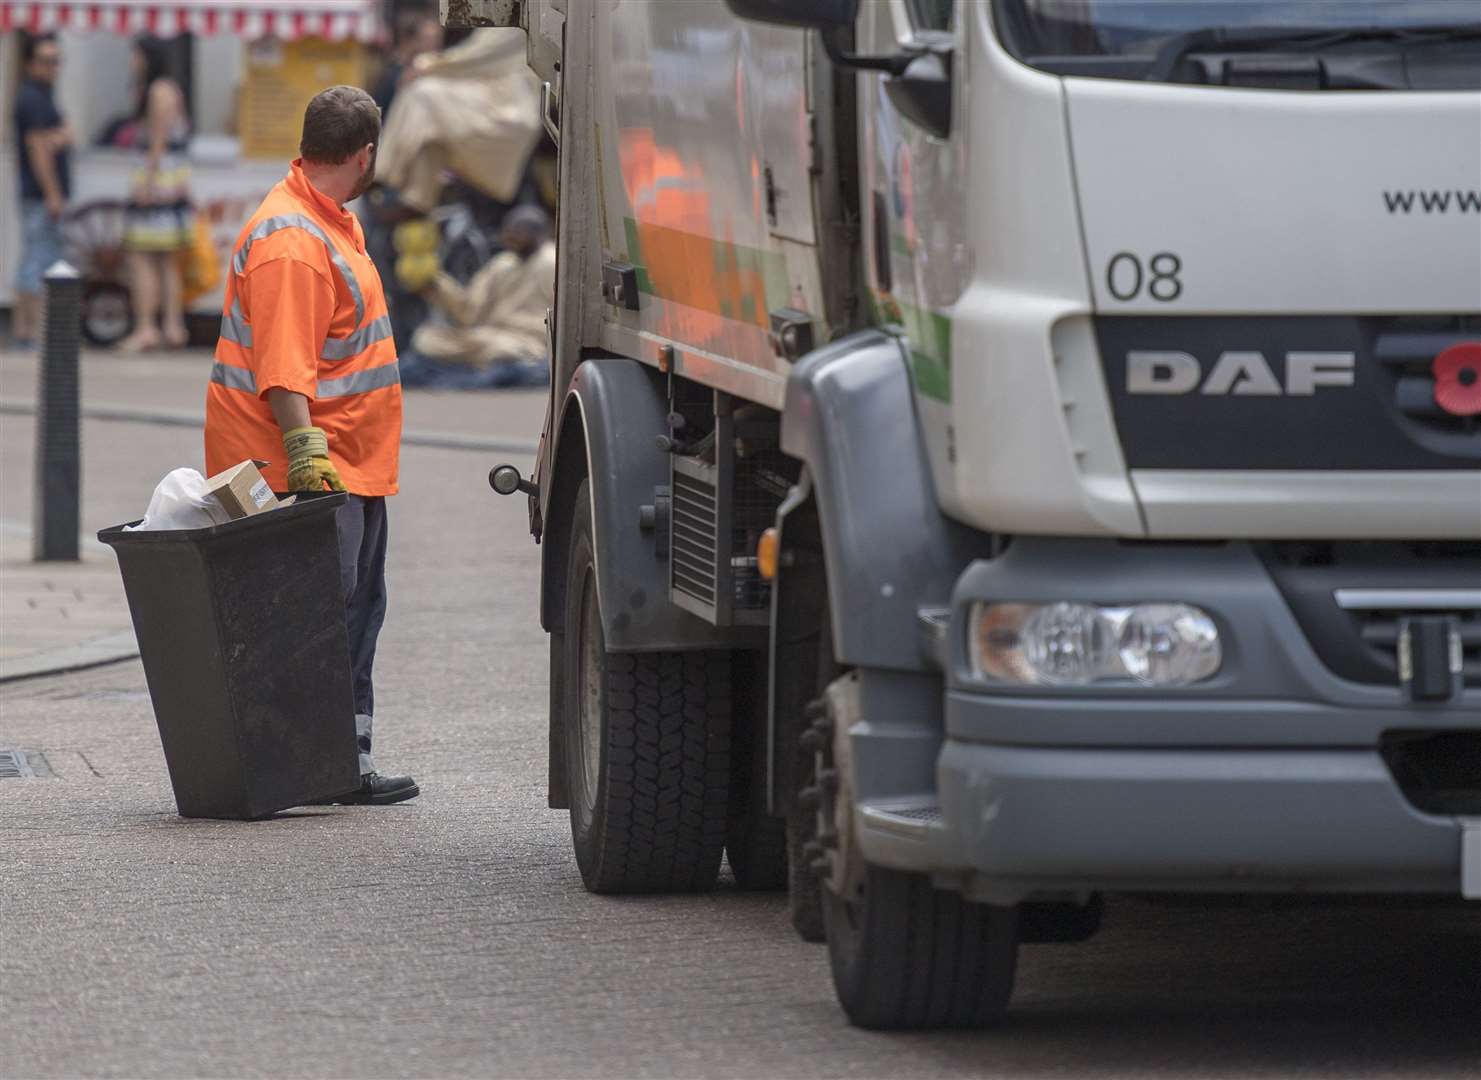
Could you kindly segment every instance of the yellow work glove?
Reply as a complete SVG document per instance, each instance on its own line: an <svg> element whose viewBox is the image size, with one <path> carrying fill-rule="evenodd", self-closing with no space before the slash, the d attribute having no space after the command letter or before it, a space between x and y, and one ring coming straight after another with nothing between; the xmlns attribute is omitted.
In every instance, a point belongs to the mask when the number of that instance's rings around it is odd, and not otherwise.
<svg viewBox="0 0 1481 1080"><path fill-rule="evenodd" d="M412 292L420 292L428 287L435 278L440 268L436 254L415 253L400 255L395 264L396 276L404 288Z"/></svg>
<svg viewBox="0 0 1481 1080"><path fill-rule="evenodd" d="M313 426L291 429L283 434L282 441L289 458L287 479L289 492L315 492L324 490L325 486L334 492L346 490L329 456L327 438L322 429Z"/></svg>

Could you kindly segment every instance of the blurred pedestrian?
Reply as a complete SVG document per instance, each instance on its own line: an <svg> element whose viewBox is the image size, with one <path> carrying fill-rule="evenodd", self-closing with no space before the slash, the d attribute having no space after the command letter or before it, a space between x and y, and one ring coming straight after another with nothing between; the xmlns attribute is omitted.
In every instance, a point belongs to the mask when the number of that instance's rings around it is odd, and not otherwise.
<svg viewBox="0 0 1481 1080"><path fill-rule="evenodd" d="M340 550L362 779L360 787L334 802L387 805L417 796L420 789L410 777L380 775L371 758L374 700L372 668L386 608L387 496L397 493L402 413L401 389L382 282L366 252L361 225L345 207L372 185L380 129L379 110L365 90L338 85L318 94L307 106L299 157L243 228L230 260L221 332L206 398L205 450L208 471L214 473L248 458L272 462L262 471L274 489L300 492L347 491L350 496L338 515Z"/></svg>
<svg viewBox="0 0 1481 1080"><path fill-rule="evenodd" d="M119 345L123 351L136 352L164 345L180 347L187 343L182 282L177 254L191 245L194 222L189 190L191 173L187 156L190 132L184 93L170 73L166 43L153 37L136 38L132 59L137 95L135 117L142 128L146 162L134 173L127 212L124 241L128 256L128 272L135 322L133 332Z"/></svg>
<svg viewBox="0 0 1481 1080"><path fill-rule="evenodd" d="M417 213L402 206L398 192L383 185L375 185L361 203L361 217L369 252L385 282L398 352L409 346L411 332L427 315L426 303L418 296L401 289L393 273L395 254L391 238L395 225ZM415 75L414 61L420 56L439 51L444 43L444 29L433 15L423 10L402 13L394 22L393 48L371 94L381 109L383 125L400 87Z"/></svg>
<svg viewBox="0 0 1481 1080"><path fill-rule="evenodd" d="M498 237L504 250L478 271L465 288L436 266L435 255L414 253L403 255L397 269L409 287L419 288L442 318L426 321L414 333L412 348L401 362L403 385L453 389L475 389L543 385L549 381L546 316L554 300L555 247L549 238L549 218L541 208L524 204L506 213Z"/></svg>
<svg viewBox="0 0 1481 1080"><path fill-rule="evenodd" d="M438 51L443 47L444 31L437 18L427 12L405 12L396 19L393 31L393 48L372 91L372 96L381 110L383 123L393 103L395 96L403 81L411 73L413 63L418 56Z"/></svg>
<svg viewBox="0 0 1481 1080"><path fill-rule="evenodd" d="M19 348L31 348L40 332L43 279L46 270L63 256L61 221L71 194L70 153L73 135L54 101L54 88L61 64L61 52L55 35L25 36L22 46L23 73L16 97L13 124L16 133L22 237L22 249L16 284L13 335Z"/></svg>

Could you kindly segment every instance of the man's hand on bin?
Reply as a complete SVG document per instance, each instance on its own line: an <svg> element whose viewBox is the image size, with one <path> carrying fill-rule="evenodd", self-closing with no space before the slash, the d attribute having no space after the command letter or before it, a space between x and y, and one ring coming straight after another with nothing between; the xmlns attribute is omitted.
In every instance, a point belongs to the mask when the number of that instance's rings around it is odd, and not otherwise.
<svg viewBox="0 0 1481 1080"><path fill-rule="evenodd" d="M327 438L323 430L317 427L310 426L291 429L283 433L282 440L289 459L287 475L289 492L314 492L324 490L326 486L333 491L346 491L345 487L329 457Z"/></svg>

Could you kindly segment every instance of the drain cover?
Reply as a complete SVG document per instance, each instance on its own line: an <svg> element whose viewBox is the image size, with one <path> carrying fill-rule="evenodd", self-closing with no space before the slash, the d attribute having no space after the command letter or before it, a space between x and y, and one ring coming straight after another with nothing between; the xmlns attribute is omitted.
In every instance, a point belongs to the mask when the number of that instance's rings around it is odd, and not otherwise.
<svg viewBox="0 0 1481 1080"><path fill-rule="evenodd" d="M40 752L6 749L0 749L0 779L48 777L53 775L44 755Z"/></svg>

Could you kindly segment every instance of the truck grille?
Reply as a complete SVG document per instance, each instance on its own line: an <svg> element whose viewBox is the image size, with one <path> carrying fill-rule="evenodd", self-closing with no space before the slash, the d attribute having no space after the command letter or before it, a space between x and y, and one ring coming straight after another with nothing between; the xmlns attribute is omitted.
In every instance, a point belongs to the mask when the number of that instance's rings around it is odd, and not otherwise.
<svg viewBox="0 0 1481 1080"><path fill-rule="evenodd" d="M675 456L673 463L671 506L670 583L674 602L717 625L764 624L770 616L770 584L760 576L754 551L761 532L773 523L786 484L770 470L771 451L753 458L726 460L731 481L729 498L721 497L719 479L726 472L699 457Z"/></svg>
<svg viewBox="0 0 1481 1080"><path fill-rule="evenodd" d="M1398 637L1403 619L1419 616L1449 616L1455 619L1461 642L1463 681L1467 687L1481 686L1481 544L1456 542L1285 541L1258 545L1257 551L1317 655L1338 676L1362 683L1398 685Z"/></svg>
<svg viewBox="0 0 1481 1080"><path fill-rule="evenodd" d="M675 593L686 595L707 607L713 607L716 599L717 505L715 486L697 470L684 470L682 461L676 461L672 489L672 533L671 552L672 588Z"/></svg>
<svg viewBox="0 0 1481 1080"><path fill-rule="evenodd" d="M1470 449L1468 456L1475 456L1475 438L1481 431L1481 415L1462 416L1446 412L1436 401L1433 367L1436 357L1452 345L1481 340L1481 320L1463 316L1449 317L1389 319L1382 321L1373 342L1373 356L1392 379L1394 405L1413 437L1439 451L1460 454Z"/></svg>
<svg viewBox="0 0 1481 1080"><path fill-rule="evenodd" d="M1450 616L1456 618L1462 651L1462 669L1464 680L1471 685L1481 685L1481 589L1477 589L1475 598L1464 597L1465 590L1435 590L1437 602L1425 607L1405 605L1403 592L1393 592L1394 600L1385 605L1380 590L1338 590L1336 600L1352 621L1358 637L1374 662L1398 679L1398 644L1401 624L1405 618L1423 616ZM1454 598L1445 593L1456 593Z"/></svg>

